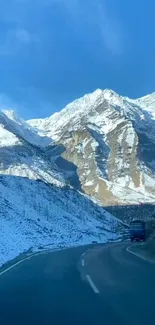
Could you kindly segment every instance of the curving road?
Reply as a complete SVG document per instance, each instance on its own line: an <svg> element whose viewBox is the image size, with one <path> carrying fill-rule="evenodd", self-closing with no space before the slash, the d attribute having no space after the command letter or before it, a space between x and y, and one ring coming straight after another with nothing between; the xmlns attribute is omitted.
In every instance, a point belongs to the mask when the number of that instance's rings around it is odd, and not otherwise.
<svg viewBox="0 0 155 325"><path fill-rule="evenodd" d="M23 262L0 276L0 320L2 325L44 325L48 324L59 325L63 324L70 325L96 325L100 324L107 325L144 325L155 324L155 266L144 261L126 251L127 244L110 244L104 245L88 246L68 249L51 253L47 253L41 254Z"/></svg>

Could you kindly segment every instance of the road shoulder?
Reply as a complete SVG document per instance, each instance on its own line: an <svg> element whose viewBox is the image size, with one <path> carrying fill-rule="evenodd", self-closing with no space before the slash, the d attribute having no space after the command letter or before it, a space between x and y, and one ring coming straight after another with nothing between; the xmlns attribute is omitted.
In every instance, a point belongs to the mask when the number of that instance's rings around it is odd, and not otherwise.
<svg viewBox="0 0 155 325"><path fill-rule="evenodd" d="M149 253L144 249L144 245L146 244L133 244L129 246L126 249L126 251L150 263L151 263L155 264L155 258L149 255Z"/></svg>

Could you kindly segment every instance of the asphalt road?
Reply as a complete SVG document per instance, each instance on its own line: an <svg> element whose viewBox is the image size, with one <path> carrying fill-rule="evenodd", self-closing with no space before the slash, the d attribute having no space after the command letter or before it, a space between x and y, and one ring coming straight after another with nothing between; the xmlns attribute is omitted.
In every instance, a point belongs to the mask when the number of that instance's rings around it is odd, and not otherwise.
<svg viewBox="0 0 155 325"><path fill-rule="evenodd" d="M155 266L144 261L126 251L127 244L109 244L105 245L88 246L63 250L58 252L42 254L25 261L0 276L0 324L5 325L41 325L51 324L55 325L59 324L72 325L96 325L100 324L105 325L144 325L155 324Z"/></svg>

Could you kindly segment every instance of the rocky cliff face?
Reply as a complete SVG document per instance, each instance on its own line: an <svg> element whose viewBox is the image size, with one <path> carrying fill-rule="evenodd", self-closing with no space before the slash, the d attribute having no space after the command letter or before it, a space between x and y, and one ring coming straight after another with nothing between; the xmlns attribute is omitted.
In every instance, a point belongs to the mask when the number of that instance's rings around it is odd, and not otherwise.
<svg viewBox="0 0 155 325"><path fill-rule="evenodd" d="M38 136L43 136L51 139L59 147L63 146L64 150L61 154L61 158L69 162L76 168L81 188L83 191L96 199L101 203L107 205L111 205L119 203L128 204L142 202L151 202L155 200L155 154L155 94L149 95L143 98L135 100L120 96L112 90L96 90L95 92L76 100L68 105L61 111L48 118L28 121L28 124L34 129ZM60 159L60 156L55 160Z"/></svg>

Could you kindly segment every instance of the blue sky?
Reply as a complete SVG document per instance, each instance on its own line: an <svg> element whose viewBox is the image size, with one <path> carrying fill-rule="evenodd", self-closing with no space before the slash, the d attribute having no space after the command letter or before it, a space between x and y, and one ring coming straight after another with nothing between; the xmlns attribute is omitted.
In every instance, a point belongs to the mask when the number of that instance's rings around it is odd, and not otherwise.
<svg viewBox="0 0 155 325"><path fill-rule="evenodd" d="M4 108L14 108L23 118L45 117L62 108L72 100L98 88L110 88L121 94L131 97L139 97L155 91L155 39L154 35L155 25L154 13L155 9L155 0L25 0L7 0L1 4L0 17L0 106Z"/></svg>

